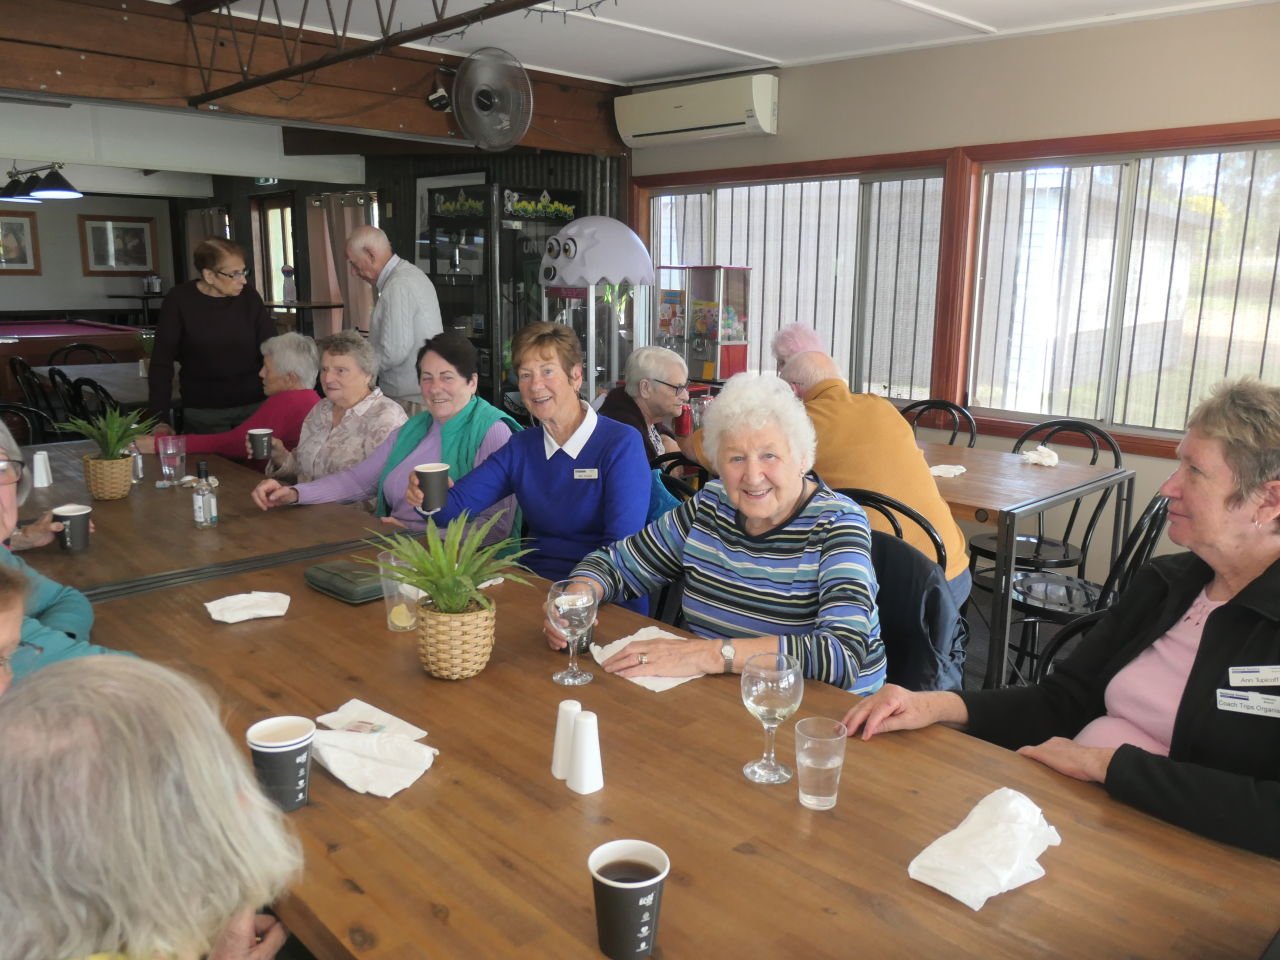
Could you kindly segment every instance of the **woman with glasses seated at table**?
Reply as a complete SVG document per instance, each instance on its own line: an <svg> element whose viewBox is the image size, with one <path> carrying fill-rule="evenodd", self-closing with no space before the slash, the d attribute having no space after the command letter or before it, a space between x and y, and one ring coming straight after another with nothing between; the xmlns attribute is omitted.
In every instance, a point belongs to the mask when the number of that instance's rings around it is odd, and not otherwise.
<svg viewBox="0 0 1280 960"><path fill-rule="evenodd" d="M387 437L368 457L356 465L317 480L290 486L268 478L256 487L251 497L262 510L285 505L373 500L376 514L392 524L416 531L424 530L426 520L406 501L405 494L414 466L426 463L448 462L450 478L457 481L502 447L521 429L514 419L476 396L478 381L478 352L468 338L451 330L427 340L417 355L417 368L424 409ZM485 539L493 543L511 534L516 514L515 498L505 498L476 519L479 523L498 510L505 511Z"/></svg>
<svg viewBox="0 0 1280 960"><path fill-rule="evenodd" d="M289 932L274 918L254 911L278 898L302 867L302 852L279 810L261 793L244 755L224 729L218 705L205 689L173 670L135 658L58 663L0 698L0 877L0 923L6 960L196 960L271 960L285 943Z"/></svg>
<svg viewBox="0 0 1280 960"><path fill-rule="evenodd" d="M368 341L355 330L346 330L318 340L316 345L320 353L320 380L325 397L312 407L303 422L297 446L290 450L276 437L272 437L272 456L265 473L270 477L304 483L345 470L365 460L387 437L407 420L405 409L375 386L378 370L377 359Z"/></svg>
<svg viewBox="0 0 1280 960"><path fill-rule="evenodd" d="M581 344L571 326L540 321L520 328L513 339L511 351L522 401L540 427L525 430L451 487L446 506L433 517L441 527L464 511L474 516L513 494L525 518L531 552L523 561L534 573L554 581L564 578L578 561L590 551L640 529L646 517L653 483L640 435L632 428L596 414L578 395L583 381ZM411 477L405 497L412 506L420 507L424 499L415 477ZM630 605L644 610L643 600Z"/></svg>
<svg viewBox="0 0 1280 960"><path fill-rule="evenodd" d="M230 430L252 415L264 399L258 375L260 345L275 334L274 323L256 290L249 286L244 248L225 238L208 238L197 246L193 258L199 277L171 288L162 303L149 370L149 409L167 426L170 419L175 361L180 365L179 376L184 431L188 433L217 433Z"/></svg>
<svg viewBox="0 0 1280 960"><path fill-rule="evenodd" d="M113 652L88 642L94 618L92 607L87 598L77 590L57 583L34 570L12 552L12 540L17 532L18 510L30 492L31 482L18 446L7 427L0 423L0 537L10 548L0 550L0 565L20 574L26 582L27 590L18 645L5 658L5 669L0 669L0 689L47 664L80 656ZM50 524L46 515L38 532L32 533L34 525L22 528L25 546L41 546L50 542L61 524Z"/></svg>
<svg viewBox="0 0 1280 960"><path fill-rule="evenodd" d="M320 399L314 388L319 369L317 349L313 339L294 333L286 333L269 339L261 345L262 365L258 375L267 399L255 412L233 429L215 434L192 434L187 436L186 449L187 454L218 454L228 459L261 465L262 461L251 461L252 452L248 440L248 431L255 429L271 429L273 438L279 438L286 448L297 447L304 418ZM144 436L135 441L139 451L147 455L155 452L155 436Z"/></svg>
<svg viewBox="0 0 1280 960"><path fill-rule="evenodd" d="M1101 783L1112 796L1195 833L1280 858L1280 708L1280 566L1280 388L1245 380L1221 385L1193 413L1178 451L1179 464L1159 492L1169 498L1168 537L1189 552L1156 558L1138 572L1128 590L1055 669L1036 686L960 693L910 692L891 685L851 710L845 721L851 735L863 736L944 722L1021 753L1073 778Z"/></svg>
<svg viewBox="0 0 1280 960"><path fill-rule="evenodd" d="M628 358L625 370L625 384L611 389L598 409L599 414L633 427L643 436L649 460L680 450L666 422L679 415L688 399L688 376L685 361L671 349L655 346L646 346L635 349Z"/></svg>
<svg viewBox="0 0 1280 960"><path fill-rule="evenodd" d="M811 471L816 445L814 428L788 385L774 375L740 374L730 379L704 416L704 442L720 476L692 498L637 533L587 556L571 573L603 601L645 595L665 585L683 580L683 610L689 629L707 640L661 639L633 642L604 663L605 670L627 676L676 676L738 672L753 654L783 652L798 658L804 675L860 694L877 690L885 680L885 657L875 600L877 585L870 557L870 532L863 509L824 485ZM547 637L552 647L563 647L564 640L548 624Z"/></svg>

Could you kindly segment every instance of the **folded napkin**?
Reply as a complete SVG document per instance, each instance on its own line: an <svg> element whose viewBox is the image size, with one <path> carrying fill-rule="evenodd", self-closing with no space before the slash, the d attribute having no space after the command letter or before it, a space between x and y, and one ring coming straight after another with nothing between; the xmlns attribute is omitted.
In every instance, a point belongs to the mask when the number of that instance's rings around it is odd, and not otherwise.
<svg viewBox="0 0 1280 960"><path fill-rule="evenodd" d="M1055 466L1059 463L1059 458L1056 452L1049 448L1042 445L1031 451L1026 451L1021 454L1023 460L1028 463L1050 467Z"/></svg>
<svg viewBox="0 0 1280 960"><path fill-rule="evenodd" d="M967 472L967 468L962 465L937 465L930 468L930 473L936 477L955 477Z"/></svg>
<svg viewBox="0 0 1280 960"><path fill-rule="evenodd" d="M656 626L649 626L629 636L622 638L602 647L594 643L590 645L590 650L597 663L602 665L608 659L635 640L650 640L664 637L676 639L680 639ZM702 675L679 677L633 677L625 678L647 689L657 692L665 691Z"/></svg>
<svg viewBox="0 0 1280 960"><path fill-rule="evenodd" d="M403 735L390 733L364 733L322 730L315 734L312 751L317 762L345 784L358 792L389 798L412 784L431 766L438 751Z"/></svg>
<svg viewBox="0 0 1280 960"><path fill-rule="evenodd" d="M213 619L227 623L235 623L250 619L284 616L290 604L290 596L282 593L254 591L249 593L234 595L205 603L206 608Z"/></svg>
<svg viewBox="0 0 1280 960"><path fill-rule="evenodd" d="M908 868L909 876L952 896L976 911L992 896L1015 888L1043 876L1045 871L1036 860L1047 847L1061 844L1056 830L1046 822L1039 808L1027 796L1008 788L1000 788L981 800L958 827L933 842L912 861Z"/></svg>
<svg viewBox="0 0 1280 960"><path fill-rule="evenodd" d="M351 699L336 711L324 715L316 718L318 723L333 730L362 733L389 733L407 737L411 740L418 740L428 735L426 731L396 717L359 699Z"/></svg>

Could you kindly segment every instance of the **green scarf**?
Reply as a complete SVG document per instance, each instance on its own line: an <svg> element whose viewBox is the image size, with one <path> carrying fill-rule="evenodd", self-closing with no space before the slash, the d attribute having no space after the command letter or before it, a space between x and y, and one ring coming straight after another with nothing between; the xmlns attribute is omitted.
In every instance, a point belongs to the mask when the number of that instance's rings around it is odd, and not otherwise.
<svg viewBox="0 0 1280 960"><path fill-rule="evenodd" d="M513 434L521 431L521 427L512 417L474 395L466 406L453 417L441 425L441 460L449 465L449 477L456 482L472 470L479 447L490 428L498 421L506 422ZM385 482L390 472L410 455L427 435L434 421L429 412L424 410L410 418L399 430L378 480L376 516L388 516L391 511L385 492ZM519 514L512 525L512 535L519 536Z"/></svg>

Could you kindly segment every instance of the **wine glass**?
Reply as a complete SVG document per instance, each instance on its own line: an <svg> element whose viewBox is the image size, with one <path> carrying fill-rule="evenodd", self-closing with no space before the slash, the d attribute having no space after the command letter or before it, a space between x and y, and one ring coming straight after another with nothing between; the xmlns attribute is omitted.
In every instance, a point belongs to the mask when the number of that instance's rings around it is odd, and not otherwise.
<svg viewBox="0 0 1280 960"><path fill-rule="evenodd" d="M748 710L762 722L765 733L765 748L762 758L748 763L743 768L744 776L755 783L775 784L789 782L794 772L775 758L775 734L778 726L797 711L803 695L803 678L797 658L788 654L764 653L752 656L745 663L741 676L741 686L743 701Z"/></svg>
<svg viewBox="0 0 1280 960"><path fill-rule="evenodd" d="M553 679L557 684L574 686L592 682L593 674L579 667L578 655L595 622L598 604L595 593L581 581L566 580L555 582L548 593L547 612L552 623L567 640L569 661L567 668L554 674Z"/></svg>

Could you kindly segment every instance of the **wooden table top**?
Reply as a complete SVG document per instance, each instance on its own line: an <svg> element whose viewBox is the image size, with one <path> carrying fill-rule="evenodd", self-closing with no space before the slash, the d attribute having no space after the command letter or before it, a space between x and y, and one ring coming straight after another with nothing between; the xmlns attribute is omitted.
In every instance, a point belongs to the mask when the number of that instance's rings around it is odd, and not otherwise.
<svg viewBox="0 0 1280 960"><path fill-rule="evenodd" d="M926 461L931 467L944 464L963 465L967 471L956 477L935 477L938 489L957 519L993 522L999 512L1052 497L1091 483L1110 479L1118 483L1131 475L1132 471L1107 465L1090 465L1063 460L1055 467L1049 468L1024 462L1020 455L980 448L970 448L939 443L919 443Z"/></svg>
<svg viewBox="0 0 1280 960"><path fill-rule="evenodd" d="M155 487L161 473L157 456L145 456L145 477L124 500L91 501L83 477L82 455L96 449L89 441L79 441L23 448L29 463L35 450L48 450L54 482L50 487L34 489L22 510L23 519L33 519L51 508L70 502L92 504L96 530L86 551L70 554L55 546L25 552L22 557L36 569L59 582L76 587L95 599L271 563L305 555L318 555L348 546L383 526L357 504L326 504L261 512L251 501L250 492L262 478L259 473L216 455L188 455L187 470L194 475L197 460L206 458L219 483L219 525L202 531L194 526L190 489Z"/></svg>
<svg viewBox="0 0 1280 960"><path fill-rule="evenodd" d="M73 380L86 377L97 382L122 406L131 408L145 406L149 399L149 378L139 375L138 361L110 363L61 364L56 365ZM36 374L48 384L49 365L32 368ZM180 397L177 377L175 373L173 397L176 402Z"/></svg>
<svg viewBox="0 0 1280 960"><path fill-rule="evenodd" d="M182 668L212 685L224 704L228 729L239 742L251 722L276 714L321 715L355 696L430 731L426 742L442 750L430 772L391 800L356 794L316 766L309 806L289 815L306 848L306 873L279 912L318 958L597 957L587 854L601 842L630 836L658 843L671 857L655 957L1147 957L1256 957L1280 925L1280 863L1187 834L1110 799L1100 787L1065 778L1028 759L941 727L849 743L839 803L833 811L813 812L798 805L796 785L758 786L744 780L741 765L761 754L761 728L742 706L737 677L708 676L657 695L593 667L595 682L569 692L549 679L565 662L540 637L542 590L507 582L496 588L499 636L491 662L478 677L458 682L433 680L418 665L415 634L388 632L382 602L352 608L307 589L298 563L98 604L94 640ZM1063 840L1040 857L1046 877L992 900L978 913L907 876L907 863L932 840L957 825L981 798L1002 785L1022 791L1041 807ZM598 714L606 787L588 797L571 793L549 770L557 702L572 695ZM293 601L285 617L227 625L211 622L201 602L250 589L286 591ZM808 683L798 716L842 716L851 696L825 684ZM597 639L615 640L649 621L612 606L602 612ZM778 733L780 759L795 759L791 723Z"/></svg>

